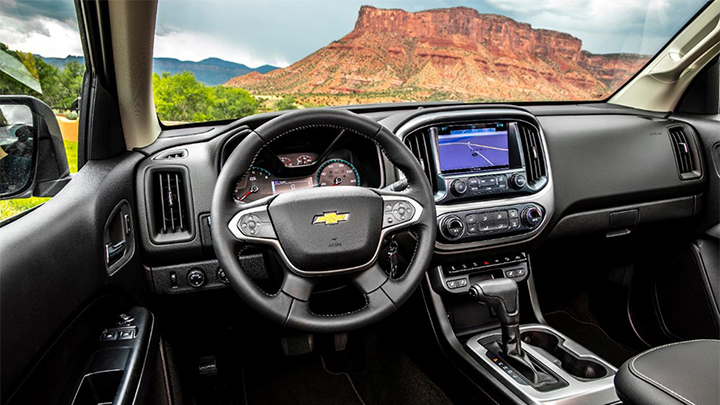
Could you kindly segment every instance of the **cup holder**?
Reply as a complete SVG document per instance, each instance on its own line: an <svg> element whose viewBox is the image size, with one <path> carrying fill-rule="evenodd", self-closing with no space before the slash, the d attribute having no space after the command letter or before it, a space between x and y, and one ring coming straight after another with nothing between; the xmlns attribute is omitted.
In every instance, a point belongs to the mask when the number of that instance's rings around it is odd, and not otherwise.
<svg viewBox="0 0 720 405"><path fill-rule="evenodd" d="M576 377L583 379L598 379L606 376L609 372L606 367L596 361L585 359L580 359L563 347L559 338L551 333L540 331L530 330L521 333L521 340L525 343L540 348L558 360L563 370Z"/></svg>

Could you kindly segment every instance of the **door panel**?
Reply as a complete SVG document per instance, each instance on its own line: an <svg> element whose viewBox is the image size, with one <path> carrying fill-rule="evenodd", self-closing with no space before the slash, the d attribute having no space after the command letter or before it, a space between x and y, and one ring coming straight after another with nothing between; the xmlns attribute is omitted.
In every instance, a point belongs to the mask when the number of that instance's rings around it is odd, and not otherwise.
<svg viewBox="0 0 720 405"><path fill-rule="evenodd" d="M34 367L74 367L85 359L63 355L57 356L55 365L40 361L45 356L52 356L55 351L67 354L72 353L71 347L64 347L64 339L56 340L75 318L99 296L110 295L138 303L146 302L148 292L138 254L133 250L128 261L109 277L105 261L104 228L115 208L124 199L134 208L133 169L142 157L139 153L125 153L115 158L89 162L57 196L32 212L0 228L0 317L2 321L0 332L1 379L0 394L4 404L21 385ZM115 298L117 305L121 306L123 299ZM136 227L133 223L131 231L136 236Z"/></svg>

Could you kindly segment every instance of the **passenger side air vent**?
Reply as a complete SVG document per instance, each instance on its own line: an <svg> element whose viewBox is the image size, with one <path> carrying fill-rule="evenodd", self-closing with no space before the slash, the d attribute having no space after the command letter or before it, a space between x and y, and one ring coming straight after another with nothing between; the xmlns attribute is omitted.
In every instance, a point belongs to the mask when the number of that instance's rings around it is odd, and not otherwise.
<svg viewBox="0 0 720 405"><path fill-rule="evenodd" d="M404 143L409 148L420 164L432 186L434 192L437 192L437 185L435 176L435 172L433 169L433 163L430 146L427 134L423 131L416 131L405 138Z"/></svg>
<svg viewBox="0 0 720 405"><path fill-rule="evenodd" d="M542 186L547 178L547 172L545 160L543 153L542 143L538 132L536 128L523 122L518 122L518 130L520 135L526 169L526 173L529 186L534 187Z"/></svg>
<svg viewBox="0 0 720 405"><path fill-rule="evenodd" d="M696 143L685 127L680 126L668 127L669 135L678 169L678 173L681 180L689 180L701 177L700 164Z"/></svg>
<svg viewBox="0 0 720 405"><path fill-rule="evenodd" d="M188 240L193 237L193 219L190 188L187 181L188 177L187 170L179 165L171 167L160 167L149 169L146 179L146 196L148 203L147 209L150 223L151 238L157 243L168 243Z"/></svg>

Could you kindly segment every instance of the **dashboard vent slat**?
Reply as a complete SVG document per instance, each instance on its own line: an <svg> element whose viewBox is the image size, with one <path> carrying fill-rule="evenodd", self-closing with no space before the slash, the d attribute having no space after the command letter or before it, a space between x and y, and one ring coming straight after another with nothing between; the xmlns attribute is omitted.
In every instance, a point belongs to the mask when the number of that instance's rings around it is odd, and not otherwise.
<svg viewBox="0 0 720 405"><path fill-rule="evenodd" d="M431 150L428 138L427 133L423 131L418 131L406 137L404 142L419 162L432 186L434 191L437 191L437 186L433 169L431 154Z"/></svg>
<svg viewBox="0 0 720 405"><path fill-rule="evenodd" d="M527 180L530 185L536 184L547 177L547 173L539 135L536 129L524 123L518 123L518 127L520 134L526 168Z"/></svg>
<svg viewBox="0 0 720 405"><path fill-rule="evenodd" d="M147 209L150 219L151 232L153 240L160 243L177 241L189 239L192 235L192 214L190 210L191 203L189 185L187 181L187 173L185 169L177 167L164 167L151 170L148 175L147 185L148 205Z"/></svg>
<svg viewBox="0 0 720 405"><path fill-rule="evenodd" d="M692 143L685 128L678 126L668 128L669 135L680 178L683 180L693 179L701 177L701 173L699 169L699 158L695 149L694 151L694 143Z"/></svg>

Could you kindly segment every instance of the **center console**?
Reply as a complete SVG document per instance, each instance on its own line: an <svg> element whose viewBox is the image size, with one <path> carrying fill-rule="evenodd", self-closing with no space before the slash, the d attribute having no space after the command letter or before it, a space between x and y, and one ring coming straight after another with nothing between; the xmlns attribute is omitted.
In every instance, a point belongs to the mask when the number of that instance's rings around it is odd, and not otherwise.
<svg viewBox="0 0 720 405"><path fill-rule="evenodd" d="M554 212L553 182L547 147L539 121L527 111L509 107L427 112L409 119L396 132L420 162L434 189L439 233L435 246L437 266L428 271L427 279L431 287L427 301L437 327L447 346L475 378L475 382L490 385L489 390L498 395L505 395L509 402L538 404L561 403L586 404L606 404L618 402L613 383L616 368L545 323L537 305L530 264L530 255L525 248L547 225ZM533 309L524 314L524 324L520 323L520 304Z"/></svg>
<svg viewBox="0 0 720 405"><path fill-rule="evenodd" d="M419 160L434 188L439 232L436 251L456 251L502 245L532 239L544 228L553 212L553 188L546 146L540 125L534 116L522 110L504 108L500 109L465 110L424 114L409 121L396 132Z"/></svg>

